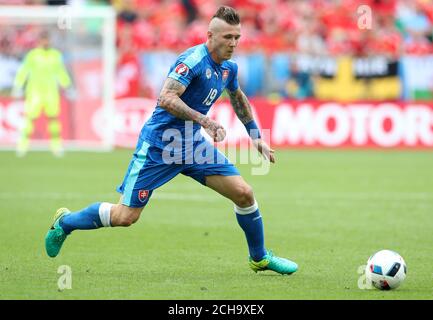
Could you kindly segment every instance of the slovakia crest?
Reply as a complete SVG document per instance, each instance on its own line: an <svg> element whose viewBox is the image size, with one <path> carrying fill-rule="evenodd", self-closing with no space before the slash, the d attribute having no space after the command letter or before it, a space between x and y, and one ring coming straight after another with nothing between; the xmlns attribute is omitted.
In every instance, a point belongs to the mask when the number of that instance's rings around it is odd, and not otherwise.
<svg viewBox="0 0 433 320"><path fill-rule="evenodd" d="M138 195L139 201L141 202L145 202L149 195L149 190L139 190Z"/></svg>
<svg viewBox="0 0 433 320"><path fill-rule="evenodd" d="M206 78L209 79L210 79L212 74L210 69L208 69L210 68L206 69Z"/></svg>
<svg viewBox="0 0 433 320"><path fill-rule="evenodd" d="M225 82L227 79L229 75L229 70L223 70L222 75L222 80Z"/></svg>
<svg viewBox="0 0 433 320"><path fill-rule="evenodd" d="M184 63L180 63L180 64L176 66L175 71L177 73L183 76L186 76L188 74L189 70L188 65L187 67Z"/></svg>

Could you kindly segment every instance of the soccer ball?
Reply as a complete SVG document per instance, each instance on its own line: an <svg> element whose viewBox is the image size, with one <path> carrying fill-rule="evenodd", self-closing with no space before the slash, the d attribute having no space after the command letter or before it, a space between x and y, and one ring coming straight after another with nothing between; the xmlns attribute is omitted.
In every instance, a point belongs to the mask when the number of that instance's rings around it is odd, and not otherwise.
<svg viewBox="0 0 433 320"><path fill-rule="evenodd" d="M390 250L382 250L369 257L365 271L367 283L381 290L389 290L397 288L403 282L406 277L407 269L405 262L399 254Z"/></svg>

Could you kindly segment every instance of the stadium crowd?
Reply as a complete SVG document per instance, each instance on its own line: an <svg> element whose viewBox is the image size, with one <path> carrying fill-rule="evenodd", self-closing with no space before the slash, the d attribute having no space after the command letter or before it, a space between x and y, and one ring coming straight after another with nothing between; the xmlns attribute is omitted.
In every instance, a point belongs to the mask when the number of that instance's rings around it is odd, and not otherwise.
<svg viewBox="0 0 433 320"><path fill-rule="evenodd" d="M267 59L277 53L282 52L289 54L338 57L339 56L366 57L378 55L397 60L404 55L433 55L433 0L365 0L361 3L370 6L372 15L371 28L360 29L359 24L362 14L359 10L360 0L272 0L268 1L250 0L70 0L0 0L0 4L53 5L88 6L113 6L117 13L117 42L119 62L138 60L143 53L161 50L168 50L179 53L186 48L205 41L208 21L219 5L233 6L239 11L242 21L242 37L239 49L240 54L259 53ZM6 31L0 31L0 55L19 55L33 46L36 40L36 36L32 29L18 29Z"/></svg>
<svg viewBox="0 0 433 320"><path fill-rule="evenodd" d="M261 1L251 0L217 1L213 0L169 1L141 0L123 0L115 4L119 12L118 23L120 34L124 32L130 34L139 50L166 48L177 50L203 42L208 21L218 5L225 4L236 7L239 11L242 18L242 28L243 32L241 50L250 51L263 49L268 52L285 51L338 55L342 54L357 55L364 55L372 52L376 54L397 55L404 53L424 54L433 52L432 38L433 30L433 1L395 0L371 0L362 2L372 9L372 28L361 33L358 24L360 2L355 0L314 0L310 1L294 0Z"/></svg>
<svg viewBox="0 0 433 320"><path fill-rule="evenodd" d="M137 50L171 49L180 50L204 41L208 21L218 6L223 4L236 7L242 17L242 44L240 49L247 51L264 49L269 52L288 51L338 55L339 54L361 55L370 53L396 55L407 53L423 54L433 52L433 0L367 0L361 2L372 9L372 28L361 33L358 24L360 0L273 0L269 1L247 0L114 0L1 0L0 5L11 4L19 4L36 5L45 4L80 6L99 6L113 5L118 13L117 23L120 47L127 37L131 38ZM1 40L5 42L4 33Z"/></svg>

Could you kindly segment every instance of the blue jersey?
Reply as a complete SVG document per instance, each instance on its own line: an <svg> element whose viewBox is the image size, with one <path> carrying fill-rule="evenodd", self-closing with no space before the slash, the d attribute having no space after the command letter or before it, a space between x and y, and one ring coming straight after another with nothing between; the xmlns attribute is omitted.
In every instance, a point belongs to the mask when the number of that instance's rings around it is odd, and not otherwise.
<svg viewBox="0 0 433 320"><path fill-rule="evenodd" d="M212 175L232 176L240 174L234 165L215 147L200 135L200 125L190 122L186 125L185 121L176 117L157 105L150 119L146 122L141 131L136 150L131 161L122 184L116 189L123 194L123 204L132 207L142 207L146 205L153 191L169 181L180 173L191 177L206 186L206 177ZM189 107L201 113L206 114L225 88L233 92L238 89L237 74L237 65L229 60L219 64L213 62L205 43L191 48L182 53L170 68L168 77L177 80L187 88L180 97ZM168 133L175 131L179 133L172 139L165 139ZM189 149L190 145L194 149ZM176 147L172 148L175 143Z"/></svg>
<svg viewBox="0 0 433 320"><path fill-rule="evenodd" d="M213 61L205 44L201 44L188 49L179 56L176 61L170 68L168 77L176 80L183 84L187 89L180 97L189 107L205 115L213 104L219 97L225 88L231 91L235 91L238 87L237 74L237 64L230 60L222 62L220 65ZM163 134L166 129L178 129L182 134L183 139L189 140L185 135L185 121L176 117L157 105L150 119L146 122L141 131L140 136L140 140L146 141L152 145L162 148L172 141L163 141ZM198 137L201 126L195 122L192 127L193 134Z"/></svg>

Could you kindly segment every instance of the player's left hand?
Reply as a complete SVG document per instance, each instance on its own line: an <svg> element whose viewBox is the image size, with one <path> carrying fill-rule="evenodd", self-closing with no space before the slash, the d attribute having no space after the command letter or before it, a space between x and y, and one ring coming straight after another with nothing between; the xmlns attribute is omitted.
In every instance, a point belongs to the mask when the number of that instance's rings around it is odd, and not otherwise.
<svg viewBox="0 0 433 320"><path fill-rule="evenodd" d="M267 158L271 163L275 163L275 161L274 150L269 147L262 139L253 139L252 142L253 144L266 160Z"/></svg>

